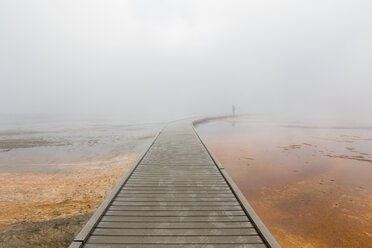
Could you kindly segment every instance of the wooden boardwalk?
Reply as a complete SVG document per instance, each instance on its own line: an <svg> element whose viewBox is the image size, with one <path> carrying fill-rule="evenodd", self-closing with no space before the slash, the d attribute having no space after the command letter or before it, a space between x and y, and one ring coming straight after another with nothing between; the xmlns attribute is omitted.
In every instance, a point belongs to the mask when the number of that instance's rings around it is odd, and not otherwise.
<svg viewBox="0 0 372 248"><path fill-rule="evenodd" d="M102 204L75 239L70 248L82 247L86 248L109 247L222 247L280 247L253 210L232 180L201 140L194 129L193 124L187 120L168 124L158 135L148 149L131 169L121 180L109 196Z"/></svg>

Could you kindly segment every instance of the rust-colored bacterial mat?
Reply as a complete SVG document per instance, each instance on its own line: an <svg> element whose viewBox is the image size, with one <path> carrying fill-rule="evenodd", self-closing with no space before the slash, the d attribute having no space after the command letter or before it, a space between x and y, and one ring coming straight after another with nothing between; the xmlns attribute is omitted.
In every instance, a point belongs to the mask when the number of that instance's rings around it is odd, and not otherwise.
<svg viewBox="0 0 372 248"><path fill-rule="evenodd" d="M341 126L291 125L248 118L233 119L210 122L198 127L198 131L209 147L226 169L262 220L280 244L285 247L372 247L372 128L365 128L349 126Z"/></svg>

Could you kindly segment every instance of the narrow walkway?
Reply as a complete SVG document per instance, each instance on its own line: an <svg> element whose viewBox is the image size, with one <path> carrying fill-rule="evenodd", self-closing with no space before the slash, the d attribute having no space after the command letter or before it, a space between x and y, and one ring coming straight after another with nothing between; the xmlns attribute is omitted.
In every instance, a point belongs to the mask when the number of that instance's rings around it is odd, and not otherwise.
<svg viewBox="0 0 372 248"><path fill-rule="evenodd" d="M252 247L258 248L265 247L280 247L258 217L234 183L203 143L195 131L191 122L185 121L170 123L157 137L146 152L119 183L110 195L102 204L69 248L126 247Z"/></svg>

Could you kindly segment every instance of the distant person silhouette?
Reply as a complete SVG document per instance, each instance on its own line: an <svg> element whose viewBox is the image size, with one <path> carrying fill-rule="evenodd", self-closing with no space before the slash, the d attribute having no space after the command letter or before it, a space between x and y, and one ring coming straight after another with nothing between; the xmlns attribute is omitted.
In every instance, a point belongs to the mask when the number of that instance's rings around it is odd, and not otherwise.
<svg viewBox="0 0 372 248"><path fill-rule="evenodd" d="M235 105L232 105L232 111L233 117L235 117L235 113L236 109Z"/></svg>

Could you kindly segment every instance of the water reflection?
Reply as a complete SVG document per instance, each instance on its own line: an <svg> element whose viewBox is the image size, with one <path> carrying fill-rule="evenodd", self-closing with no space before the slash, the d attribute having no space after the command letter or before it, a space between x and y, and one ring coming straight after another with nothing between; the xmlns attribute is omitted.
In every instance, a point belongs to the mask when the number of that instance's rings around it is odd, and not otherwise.
<svg viewBox="0 0 372 248"><path fill-rule="evenodd" d="M367 128L325 128L306 126L288 125L255 119L234 119L227 121L218 121L199 126L198 130L202 137L229 173L267 226L283 247L372 247L372 130Z"/></svg>

